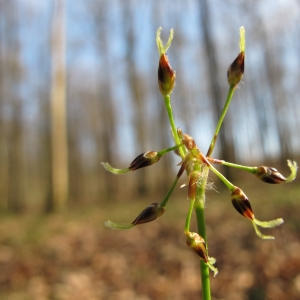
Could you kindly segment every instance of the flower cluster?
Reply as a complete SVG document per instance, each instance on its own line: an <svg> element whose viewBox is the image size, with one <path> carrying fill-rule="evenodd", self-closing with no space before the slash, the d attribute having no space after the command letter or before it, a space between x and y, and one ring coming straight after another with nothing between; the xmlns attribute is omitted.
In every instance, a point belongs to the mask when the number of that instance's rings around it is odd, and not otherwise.
<svg viewBox="0 0 300 300"><path fill-rule="evenodd" d="M259 231L258 226L265 228L271 228L282 224L283 220L279 218L271 221L263 222L256 219L249 200L245 193L238 187L234 185L217 170L213 165L218 164L243 170L252 174L263 182L271 184L276 184L294 181L297 171L297 163L288 160L288 165L292 173L286 178L273 167L262 166L254 167L238 165L217 159L211 157L220 128L228 106L234 91L241 79L244 72L245 50L245 30L241 26L240 33L240 52L228 69L227 77L230 88L226 104L217 126L215 133L208 151L205 156L190 135L182 133L181 129L176 129L170 107L170 95L175 85L176 73L171 67L166 52L171 44L173 37L173 30L171 30L170 37L165 47L160 39L161 28L158 29L156 39L159 53L158 80L158 87L164 99L168 111L175 144L174 146L160 151L148 151L136 157L128 167L124 169L118 169L114 168L108 163L102 163L105 169L117 175L122 174L155 164L168 152L177 151L183 160L179 164L180 168L173 184L162 202L158 203L156 202L145 208L137 217L134 221L128 224L107 221L105 225L110 228L115 229L126 229L155 220L163 214L167 203L180 177L184 172L188 176L186 183L181 186L188 185L188 193L187 198L190 204L185 226L184 230L187 246L198 255L201 261L209 267L216 275L218 271L214 266L215 258L209 257L206 245L206 237L190 230L190 223L197 195L204 193L208 172L211 171L217 175L226 186L231 194L231 201L234 208L243 216L251 221L257 235L263 239L273 239L273 237L264 235Z"/></svg>

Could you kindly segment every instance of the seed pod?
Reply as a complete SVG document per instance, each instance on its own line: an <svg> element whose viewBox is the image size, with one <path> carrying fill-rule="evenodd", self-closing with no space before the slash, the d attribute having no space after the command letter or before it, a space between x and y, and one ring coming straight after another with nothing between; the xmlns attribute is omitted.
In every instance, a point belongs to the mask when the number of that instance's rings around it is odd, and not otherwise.
<svg viewBox="0 0 300 300"><path fill-rule="evenodd" d="M158 83L161 94L164 96L170 95L175 85L176 73L171 67L166 54L162 54L159 61L158 74Z"/></svg>
<svg viewBox="0 0 300 300"><path fill-rule="evenodd" d="M245 53L242 51L228 68L227 76L229 85L234 86L235 86L239 83L243 76L244 71L244 67Z"/></svg>
<svg viewBox="0 0 300 300"><path fill-rule="evenodd" d="M160 160L161 156L159 156L157 152L153 151L148 151L136 157L131 163L129 167L130 170L133 171L138 169L141 168L153 165L154 164Z"/></svg>
<svg viewBox="0 0 300 300"><path fill-rule="evenodd" d="M145 223L150 222L158 218L163 214L165 209L161 206L160 207L160 203L152 203L152 204L143 210L139 215L132 223L134 225L144 224Z"/></svg>
<svg viewBox="0 0 300 300"><path fill-rule="evenodd" d="M286 178L277 171L278 170L272 167L263 166L259 166L259 168L258 166L255 173L254 173L256 177L260 179L262 181L271 184L277 184L282 183L286 181Z"/></svg>
<svg viewBox="0 0 300 300"><path fill-rule="evenodd" d="M236 186L231 195L231 200L234 207L240 214L249 219L252 220L254 219L254 215L249 201L247 197L241 189L237 187Z"/></svg>
<svg viewBox="0 0 300 300"><path fill-rule="evenodd" d="M186 242L187 246L197 254L200 258L202 260L207 263L209 259L207 254L205 241L198 233L192 232L186 232Z"/></svg>

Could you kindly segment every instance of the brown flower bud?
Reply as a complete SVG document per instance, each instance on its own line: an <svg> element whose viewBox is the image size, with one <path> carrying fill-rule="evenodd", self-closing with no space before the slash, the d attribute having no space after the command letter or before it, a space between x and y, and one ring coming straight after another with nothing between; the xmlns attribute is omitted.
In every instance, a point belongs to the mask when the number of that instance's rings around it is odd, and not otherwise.
<svg viewBox="0 0 300 300"><path fill-rule="evenodd" d="M186 242L187 246L197 254L200 258L202 260L207 263L209 259L207 253L205 241L198 233L192 232L186 232Z"/></svg>
<svg viewBox="0 0 300 300"><path fill-rule="evenodd" d="M133 171L138 169L141 168L153 165L154 164L160 160L161 156L159 156L157 152L153 151L148 151L136 157L131 163L129 167L130 170Z"/></svg>
<svg viewBox="0 0 300 300"><path fill-rule="evenodd" d="M237 187L236 186L231 195L231 200L234 207L240 214L249 219L252 220L254 219L254 215L249 201L247 197L241 189Z"/></svg>
<svg viewBox="0 0 300 300"><path fill-rule="evenodd" d="M191 150L196 147L196 144L193 138L187 134L183 134L182 141L187 149L190 150Z"/></svg>
<svg viewBox="0 0 300 300"><path fill-rule="evenodd" d="M228 68L227 76L229 85L234 86L235 86L239 83L243 76L244 71L244 67L245 53L242 51Z"/></svg>
<svg viewBox="0 0 300 300"><path fill-rule="evenodd" d="M168 58L166 54L162 54L159 61L158 74L158 83L161 94L164 96L171 94L175 84L176 73L171 67L169 63Z"/></svg>
<svg viewBox="0 0 300 300"><path fill-rule="evenodd" d="M271 184L277 184L282 183L286 181L286 178L277 171L278 170L272 167L262 166L258 166L254 175L264 182Z"/></svg>
<svg viewBox="0 0 300 300"><path fill-rule="evenodd" d="M145 223L150 222L158 218L163 214L165 209L159 204L161 203L152 203L152 204L143 210L139 215L132 223L133 225L137 225Z"/></svg>

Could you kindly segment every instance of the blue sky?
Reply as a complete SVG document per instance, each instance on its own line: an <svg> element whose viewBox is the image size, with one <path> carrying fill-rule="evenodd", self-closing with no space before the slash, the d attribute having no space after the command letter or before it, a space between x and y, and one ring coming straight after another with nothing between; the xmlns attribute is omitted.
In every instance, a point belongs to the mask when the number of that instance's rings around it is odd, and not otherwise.
<svg viewBox="0 0 300 300"><path fill-rule="evenodd" d="M250 109L246 116L237 116L240 125L233 130L240 140L239 147L249 149L253 156L258 156L251 144L255 143L256 128L252 121L255 117L251 109L253 103L248 94L249 87L247 79L262 71L258 67L263 59L262 52L262 40L256 40L252 15L261 15L274 44L282 45L283 51L277 54L287 67L288 71L282 78L282 85L288 90L295 90L299 79L293 73L298 75L299 57L299 47L297 39L299 35L300 6L296 0L259 1L247 3L247 7L238 1L228 1L214 0L209 2L213 24L212 32L214 39L218 45L216 58L224 75L220 80L221 90L226 91L226 72L229 64L235 57L238 51L239 27L244 24L246 31L246 69L244 79L235 96L236 107ZM166 40L172 27L175 31L174 43L169 52L169 57L175 70L179 69L183 71L177 74L179 80L181 76L198 88L188 90L187 101L198 101L201 112L198 117L191 119L192 134L201 147L206 147L210 141L214 126L209 110L210 104L205 87L197 86L199 81L206 76L205 59L199 51L202 46L198 1L189 0L184 2L178 1L157 1L155 11L155 17L150 9L152 5L150 1L126 1L134 10L132 22L137 45L135 54L142 72L149 74L149 85L156 89L156 74L157 62L147 59L154 54L158 56L155 41L156 30L159 26L163 26L162 37ZM104 62L122 61L126 54L126 46L123 35L124 29L121 0L112 0L105 6L108 25L105 29L110 42L109 56L102 57L97 50L98 42L91 17L86 5L94 3L107 4L108 1L74 1L66 0L67 26L67 53L68 75L71 82L88 79L95 87L99 78L105 78L106 73L103 68ZM41 65L50 64L50 60L42 60L40 51L48 51L41 47L49 42L49 26L51 19L52 1L41 1L27 0L21 2L19 13L23 24L20 36L23 48L23 57L27 72L25 84L25 92L31 101L27 100L26 118L34 117L37 112L36 88L45 83L41 81ZM121 64L114 70L118 83L113 90L114 98L121 102L118 109L118 118L120 123L118 140L128 149L128 156L134 156L131 145L135 143L132 131L132 112L124 65ZM265 142L271 154L276 154L280 147L272 126L273 119L269 116L266 120L269 124ZM152 100L158 94L153 92L149 96L148 111L155 121L157 108L160 103L158 99ZM175 86L174 95L174 110L178 126L185 128L186 124L181 119L176 105L179 101ZM263 98L266 103L271 102L269 92L262 87ZM292 111L299 112L299 104L295 104L295 100L291 99ZM295 129L297 137L293 143L297 148L300 143L299 132ZM183 42L184 46L177 52L175 47L177 42ZM290 95L295 98L300 95ZM226 92L223 95L225 100Z"/></svg>

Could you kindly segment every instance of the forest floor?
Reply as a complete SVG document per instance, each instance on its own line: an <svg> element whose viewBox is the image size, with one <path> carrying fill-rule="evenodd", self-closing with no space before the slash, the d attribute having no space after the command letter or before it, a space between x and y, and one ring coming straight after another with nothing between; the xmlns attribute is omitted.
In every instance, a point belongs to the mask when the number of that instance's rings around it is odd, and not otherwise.
<svg viewBox="0 0 300 300"><path fill-rule="evenodd" d="M135 227L127 231L113 231L104 227L104 221L108 219L118 222L131 222L143 208L158 199L142 199L125 202L110 202L97 207L89 207L62 214L38 215L39 214L0 215L0 299L11 300L41 300L45 299L74 300L163 300L200 299L201 287L199 279L199 260L186 246L183 231L188 204L185 196L180 197L173 195L168 204L165 214L159 219L153 222ZM286 222L278 228L261 230L266 234L274 235L275 240L262 240L257 237L250 222L235 211L230 202L230 193L224 190L217 192L209 191L207 195L206 213L209 255L216 258L219 274L215 277L211 276L212 299L225 300L267 299L271 300L300 299L300 183L273 186L260 183L255 185L241 186L250 199L255 215L259 220L268 220L282 217ZM195 231L195 223L191 226Z"/></svg>

